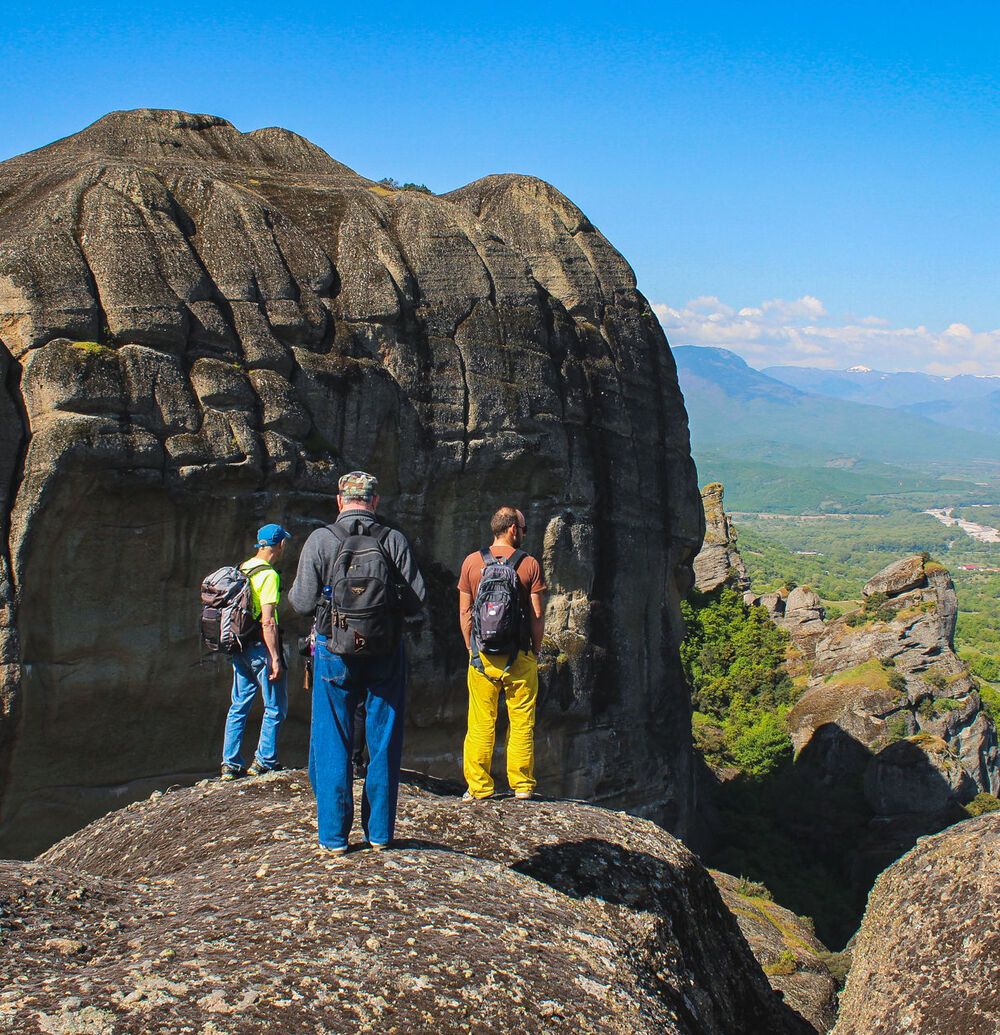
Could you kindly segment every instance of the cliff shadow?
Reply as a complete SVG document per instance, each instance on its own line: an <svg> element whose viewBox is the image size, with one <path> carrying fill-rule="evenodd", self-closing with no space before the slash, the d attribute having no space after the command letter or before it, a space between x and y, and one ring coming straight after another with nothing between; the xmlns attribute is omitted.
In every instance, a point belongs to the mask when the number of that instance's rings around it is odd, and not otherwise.
<svg viewBox="0 0 1000 1035"><path fill-rule="evenodd" d="M702 762L699 782L704 803L702 839L698 846L706 865L764 884L782 906L814 920L818 937L832 950L843 948L859 927L871 887L880 872L911 848L919 837L935 833L966 815L947 780L915 742L902 739L877 753L835 723L820 726L800 753L760 780L743 775L726 780Z"/></svg>

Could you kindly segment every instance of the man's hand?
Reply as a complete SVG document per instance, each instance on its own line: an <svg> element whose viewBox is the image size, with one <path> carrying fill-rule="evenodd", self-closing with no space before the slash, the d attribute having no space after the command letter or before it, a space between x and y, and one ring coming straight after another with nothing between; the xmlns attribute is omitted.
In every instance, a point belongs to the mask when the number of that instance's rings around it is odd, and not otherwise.
<svg viewBox="0 0 1000 1035"><path fill-rule="evenodd" d="M270 659L269 672L269 678L272 682L276 682L281 678L282 670L282 662L280 656L272 655Z"/></svg>

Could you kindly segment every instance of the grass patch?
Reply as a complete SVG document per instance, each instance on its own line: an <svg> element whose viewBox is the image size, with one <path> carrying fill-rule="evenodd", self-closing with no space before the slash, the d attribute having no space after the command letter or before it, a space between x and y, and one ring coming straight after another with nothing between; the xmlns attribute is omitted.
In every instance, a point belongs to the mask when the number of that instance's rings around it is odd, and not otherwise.
<svg viewBox="0 0 1000 1035"><path fill-rule="evenodd" d="M971 817L976 817L988 813L1000 811L1000 799L989 793L981 792L975 796L975 798L964 806L965 812Z"/></svg>
<svg viewBox="0 0 1000 1035"><path fill-rule="evenodd" d="M794 974L798 969L798 962L795 956L791 951L786 949L782 951L774 962L766 965L763 968L765 974L769 976L788 976Z"/></svg>
<svg viewBox="0 0 1000 1035"><path fill-rule="evenodd" d="M861 664L826 677L824 683L833 687L847 687L864 686L876 689L889 690L893 688L890 682L890 671L877 659L872 659Z"/></svg>

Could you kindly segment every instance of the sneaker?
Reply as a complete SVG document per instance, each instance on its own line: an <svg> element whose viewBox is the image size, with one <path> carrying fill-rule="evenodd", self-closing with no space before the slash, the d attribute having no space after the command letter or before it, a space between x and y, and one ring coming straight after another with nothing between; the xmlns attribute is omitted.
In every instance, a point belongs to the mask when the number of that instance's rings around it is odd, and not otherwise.
<svg viewBox="0 0 1000 1035"><path fill-rule="evenodd" d="M533 799L535 795L534 791L515 791L514 795L515 799L522 800L528 800Z"/></svg>
<svg viewBox="0 0 1000 1035"><path fill-rule="evenodd" d="M240 767L228 764L222 764L220 772L220 777L222 781L231 781L237 779L242 775L242 771Z"/></svg>
<svg viewBox="0 0 1000 1035"><path fill-rule="evenodd" d="M479 797L472 795L471 791L467 790L463 795L461 801L464 803L481 804L490 800L494 797L493 793L484 797Z"/></svg>
<svg viewBox="0 0 1000 1035"><path fill-rule="evenodd" d="M317 851L320 856L339 857L346 855L349 849L349 846L331 847L319 845Z"/></svg>
<svg viewBox="0 0 1000 1035"><path fill-rule="evenodd" d="M379 852L384 851L389 848L389 844L385 843L369 842L369 846L371 850L375 852Z"/></svg>

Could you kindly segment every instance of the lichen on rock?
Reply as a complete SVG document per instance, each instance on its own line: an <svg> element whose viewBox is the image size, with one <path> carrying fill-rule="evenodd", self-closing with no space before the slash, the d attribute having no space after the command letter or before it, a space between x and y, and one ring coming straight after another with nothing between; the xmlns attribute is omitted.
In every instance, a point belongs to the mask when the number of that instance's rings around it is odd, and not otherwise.
<svg viewBox="0 0 1000 1035"><path fill-rule="evenodd" d="M300 771L229 784L216 782L161 795L109 815L52 848L34 864L0 863L6 951L0 961L0 1014L27 1035L88 1016L118 1032L202 1030L211 1021L226 1033L258 1031L551 1032L807 1035L814 1029L772 991L709 875L682 844L648 821L578 803L506 799L471 807L437 784L418 782L402 787L398 844L390 852L374 853L359 846L342 858L317 855L312 801ZM51 942L56 937L80 944L68 955Z"/></svg>

